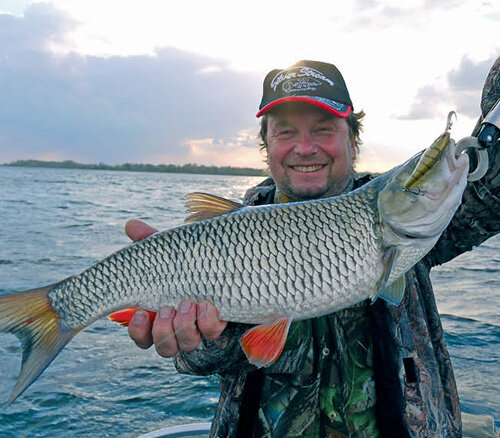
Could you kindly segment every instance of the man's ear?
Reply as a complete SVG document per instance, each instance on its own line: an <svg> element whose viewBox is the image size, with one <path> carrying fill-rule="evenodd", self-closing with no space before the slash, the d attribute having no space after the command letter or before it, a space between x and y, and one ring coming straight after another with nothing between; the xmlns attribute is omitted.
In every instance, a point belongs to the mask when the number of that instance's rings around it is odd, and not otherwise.
<svg viewBox="0 0 500 438"><path fill-rule="evenodd" d="M357 155L356 150L356 139L353 135L353 138L350 139L351 145L350 143L351 149L351 156L353 161L355 160Z"/></svg>

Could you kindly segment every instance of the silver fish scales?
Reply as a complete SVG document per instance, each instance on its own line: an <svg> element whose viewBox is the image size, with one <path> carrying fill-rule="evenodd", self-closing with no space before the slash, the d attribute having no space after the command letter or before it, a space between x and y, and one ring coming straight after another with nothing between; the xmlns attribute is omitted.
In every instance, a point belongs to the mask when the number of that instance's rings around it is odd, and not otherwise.
<svg viewBox="0 0 500 438"><path fill-rule="evenodd" d="M53 285L0 297L0 331L16 333L23 343L23 359L20 374L8 402L13 401L37 378L78 331L97 319L123 307L138 306L157 311L163 305L176 305L184 298L207 299L215 304L224 320L260 324L243 335L241 344L250 361L258 366L271 364L281 354L291 320L320 316L378 296L398 305L404 292L404 274L432 248L458 208L466 184L468 161L466 155L454 156L454 142L441 136L437 141L442 152L434 155L437 143L428 148L419 164L419 155L353 192L333 198L280 205L249 207L211 195L195 194L190 197L190 223L158 233L118 251L81 273ZM266 345L258 352L255 345ZM411 176L415 182L407 184Z"/></svg>
<svg viewBox="0 0 500 438"><path fill-rule="evenodd" d="M65 326L75 329L87 325L119 308L136 305L155 310L166 305L176 306L181 300L189 297L197 300L204 298L213 302L219 310L221 319L249 323L259 323L273 314L281 314L293 319L309 318L347 307L373 295L373 286L383 269L381 258L376 255L383 252L381 237L375 222L377 190L372 186L334 199L275 206L245 207L233 213L203 222L195 222L155 234L112 255L83 272L56 285L48 294L51 304Z"/></svg>

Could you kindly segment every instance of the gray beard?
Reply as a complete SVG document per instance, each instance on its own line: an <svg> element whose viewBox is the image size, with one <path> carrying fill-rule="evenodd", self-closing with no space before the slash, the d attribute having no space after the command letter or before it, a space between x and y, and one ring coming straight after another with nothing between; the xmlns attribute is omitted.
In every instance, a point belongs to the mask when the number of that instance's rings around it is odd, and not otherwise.
<svg viewBox="0 0 500 438"><path fill-rule="evenodd" d="M339 183L327 182L326 188L323 190L318 190L313 193L301 193L296 191L290 186L289 181L285 181L276 186L276 190L274 198L275 203L293 202L337 196L343 193L346 193L352 191L355 177L355 172L352 168L350 173L346 179L347 183Z"/></svg>

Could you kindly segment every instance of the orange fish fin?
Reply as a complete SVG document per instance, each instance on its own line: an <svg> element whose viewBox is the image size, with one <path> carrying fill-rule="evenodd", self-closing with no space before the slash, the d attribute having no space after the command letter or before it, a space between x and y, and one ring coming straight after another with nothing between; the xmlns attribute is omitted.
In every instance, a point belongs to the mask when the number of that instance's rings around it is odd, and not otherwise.
<svg viewBox="0 0 500 438"><path fill-rule="evenodd" d="M113 313L107 317L112 321L115 322L123 326L127 327L138 308L136 305L135 307L127 308L121 310ZM153 322L156 316L156 312L146 310L148 314L151 323Z"/></svg>
<svg viewBox="0 0 500 438"><path fill-rule="evenodd" d="M185 220L186 223L200 221L226 214L244 207L244 205L218 196L199 192L195 192L187 195L186 200L187 213L191 213Z"/></svg>
<svg viewBox="0 0 500 438"><path fill-rule="evenodd" d="M15 334L21 340L22 348L22 357L21 370L16 383L10 395L8 402L10 404L30 386L53 360L66 344L79 332L82 328L73 329L62 325L57 314L50 304L48 293L54 285L46 287L7 295L0 297L0 332Z"/></svg>
<svg viewBox="0 0 500 438"><path fill-rule="evenodd" d="M270 365L276 361L282 353L287 337L291 322L290 318L282 318L271 323L258 325L250 329L243 334L240 340L241 345L250 363L251 363L259 368Z"/></svg>

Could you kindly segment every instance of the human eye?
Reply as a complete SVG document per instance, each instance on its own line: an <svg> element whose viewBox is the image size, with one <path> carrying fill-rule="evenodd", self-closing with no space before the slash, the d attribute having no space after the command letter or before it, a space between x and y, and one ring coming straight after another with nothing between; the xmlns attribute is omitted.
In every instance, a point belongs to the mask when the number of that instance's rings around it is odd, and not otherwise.
<svg viewBox="0 0 500 438"><path fill-rule="evenodd" d="M282 126L277 128L275 132L276 137L281 138L287 138L292 136L294 132L293 128L288 126Z"/></svg>
<svg viewBox="0 0 500 438"><path fill-rule="evenodd" d="M334 130L332 126L324 125L320 126L319 125L316 129L316 132L322 134L328 134L333 132Z"/></svg>

